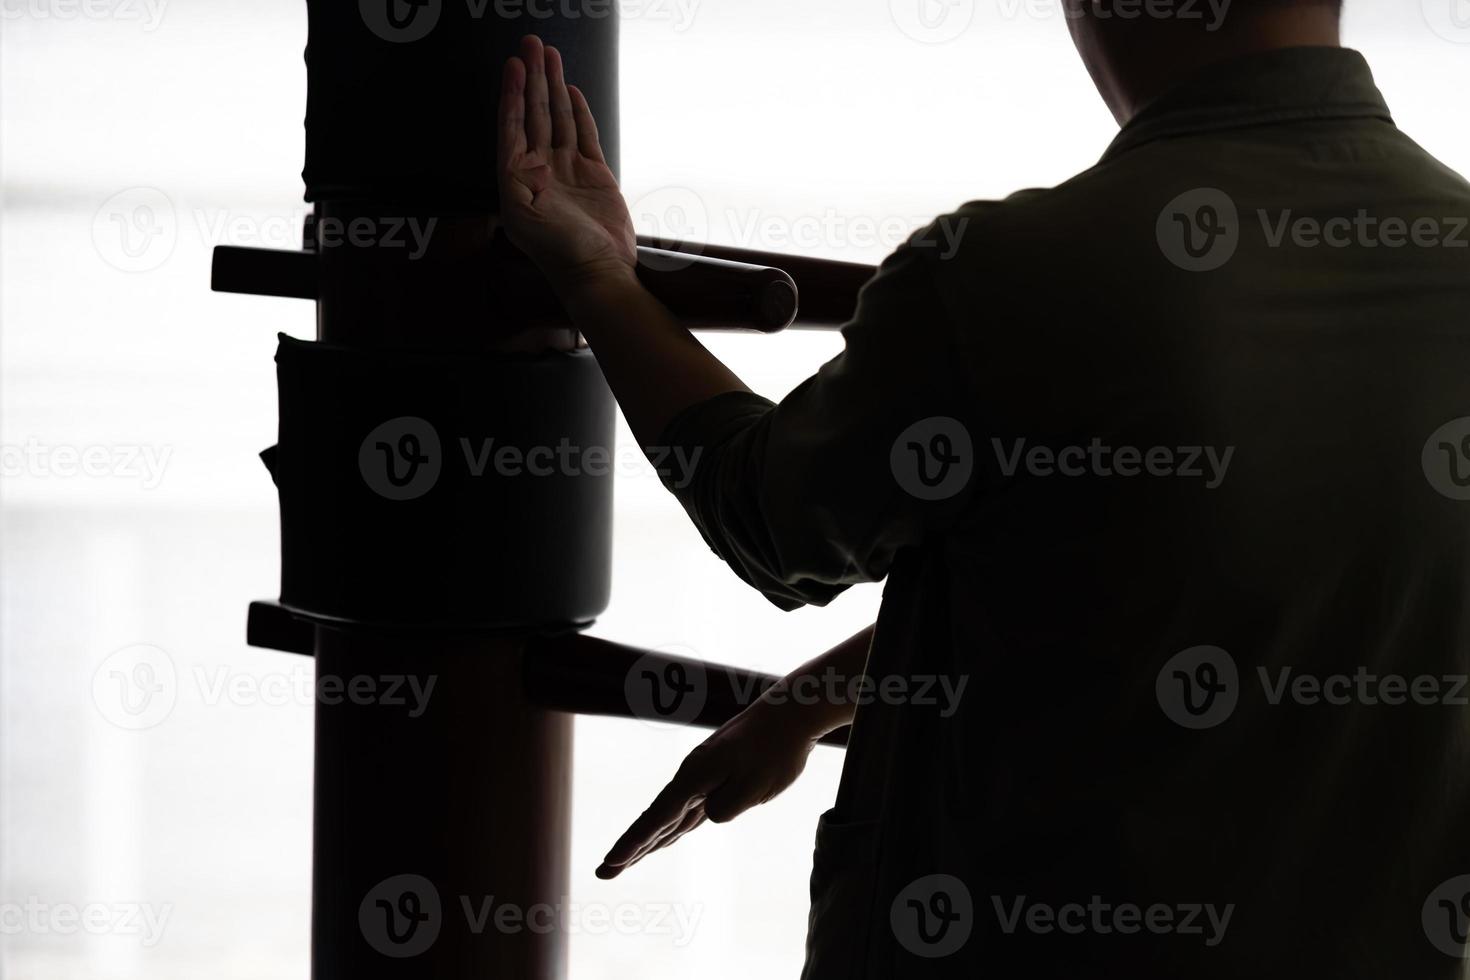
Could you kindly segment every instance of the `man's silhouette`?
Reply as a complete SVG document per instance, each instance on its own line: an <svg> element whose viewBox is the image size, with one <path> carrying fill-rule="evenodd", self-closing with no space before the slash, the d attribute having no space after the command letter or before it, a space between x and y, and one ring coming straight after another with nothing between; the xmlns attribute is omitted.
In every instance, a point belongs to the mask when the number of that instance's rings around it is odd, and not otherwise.
<svg viewBox="0 0 1470 980"><path fill-rule="evenodd" d="M878 625L803 668L699 747L598 869L609 877L709 819L727 820L790 784L819 733L853 721L839 797L816 832L807 978L1414 978L1462 977L1470 911L1470 690L1470 246L1470 187L1397 130L1361 55L1338 47L1339 10L1329 2L1238 0L1216 30L1187 15L1198 3L1071 0L1067 19L1086 64L1123 130L1097 166L1061 186L963 206L891 256L864 291L841 354L777 405L750 392L637 285L631 224L602 158L585 100L563 82L560 58L531 38L506 70L500 134L503 213L513 238L541 264L596 353L640 441L703 454L680 498L712 549L781 608L826 603L852 583L888 578ZM805 681L832 672L862 682L815 701L792 697ZM953 256L930 246L939 227L963 234ZM945 152L940 133L914 154Z"/></svg>

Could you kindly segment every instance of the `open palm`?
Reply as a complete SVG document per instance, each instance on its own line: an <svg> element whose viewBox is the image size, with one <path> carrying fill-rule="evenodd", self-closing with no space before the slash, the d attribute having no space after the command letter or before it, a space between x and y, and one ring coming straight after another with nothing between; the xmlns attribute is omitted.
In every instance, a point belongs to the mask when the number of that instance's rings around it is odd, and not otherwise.
<svg viewBox="0 0 1470 980"><path fill-rule="evenodd" d="M520 54L505 63L499 114L498 178L501 201L501 216L510 239L536 262L555 285L605 274L629 274L637 263L636 239L631 217L601 148L594 119L582 91L565 83L562 59L557 49L545 46L536 35L523 38Z"/></svg>

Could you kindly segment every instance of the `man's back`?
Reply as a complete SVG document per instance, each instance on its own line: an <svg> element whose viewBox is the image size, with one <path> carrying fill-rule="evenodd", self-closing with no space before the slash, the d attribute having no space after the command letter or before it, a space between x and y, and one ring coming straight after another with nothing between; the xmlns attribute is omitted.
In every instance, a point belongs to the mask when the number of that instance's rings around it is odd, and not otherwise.
<svg viewBox="0 0 1470 980"><path fill-rule="evenodd" d="M968 207L944 220L966 231L957 254L921 257L954 331L966 403L942 441L915 440L920 463L943 464L943 448L968 439L975 461L954 526L895 561L868 672L876 677L938 674L969 679L953 712L877 704L860 710L838 806L819 833L809 976L1176 977L1458 977L1470 914L1470 807L1464 780L1470 757L1470 287L1470 188L1395 129L1358 54L1324 48L1263 54L1210 72L1143 112L1099 167L1056 189ZM842 954L863 907L880 927Z"/></svg>

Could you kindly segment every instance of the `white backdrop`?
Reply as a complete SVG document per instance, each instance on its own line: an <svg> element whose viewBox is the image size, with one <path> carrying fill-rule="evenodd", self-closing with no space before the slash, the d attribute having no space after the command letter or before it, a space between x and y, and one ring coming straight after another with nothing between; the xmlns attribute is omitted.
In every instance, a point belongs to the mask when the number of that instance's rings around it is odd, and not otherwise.
<svg viewBox="0 0 1470 980"><path fill-rule="evenodd" d="M244 645L245 602L274 593L277 571L274 490L254 454L274 440L273 334L311 335L310 304L209 293L209 248L218 244L299 245L305 22L302 0L0 0L0 148L4 203L0 232L0 441L4 448L3 603L0 607L0 926L4 977L20 980L307 977L311 746L309 661ZM734 244L876 262L918 224L962 201L1055 183L1096 160L1115 130L1072 53L1055 0L624 0L622 107L625 192L646 228ZM591 876L601 854L701 735L632 721L578 720L573 903L626 916L633 929L605 930L594 913L574 913L573 978L796 977L801 959L812 829L834 792L841 753L823 749L790 794L726 827L709 827L610 884ZM728 575L647 471L619 477L615 598L596 634L782 672L872 620L878 588L857 589L828 609L782 615ZM1470 3L1444 0L1350 0L1350 41L1368 52L1402 125L1454 167L1470 170L1463 92L1470 63ZM714 339L712 344L755 388L777 398L839 349L833 335ZM171 709L139 729L106 688L109 655L149 644Z"/></svg>

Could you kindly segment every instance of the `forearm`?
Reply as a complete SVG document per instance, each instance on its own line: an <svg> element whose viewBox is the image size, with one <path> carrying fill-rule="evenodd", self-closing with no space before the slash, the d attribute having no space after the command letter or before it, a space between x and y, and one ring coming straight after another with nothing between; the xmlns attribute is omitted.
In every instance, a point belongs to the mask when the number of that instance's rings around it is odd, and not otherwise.
<svg viewBox="0 0 1470 980"><path fill-rule="evenodd" d="M793 671L764 692L759 702L772 716L796 727L814 740L851 722L857 706L853 696L863 672L875 628L870 626Z"/></svg>
<svg viewBox="0 0 1470 980"><path fill-rule="evenodd" d="M738 377L708 351L630 272L626 275L603 276L587 282L564 286L559 290L573 321L590 345L641 447L654 446L670 422L684 409L725 392L749 390Z"/></svg>

